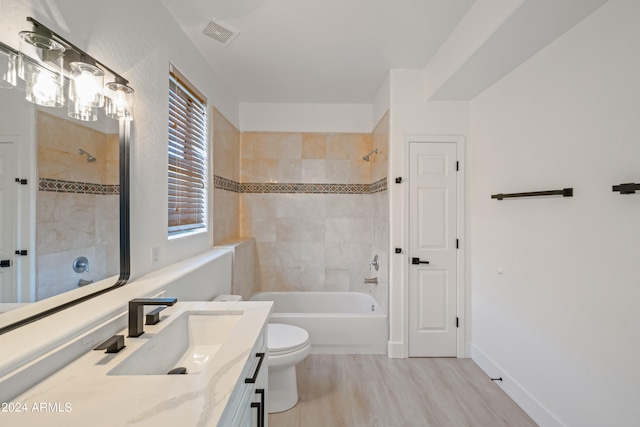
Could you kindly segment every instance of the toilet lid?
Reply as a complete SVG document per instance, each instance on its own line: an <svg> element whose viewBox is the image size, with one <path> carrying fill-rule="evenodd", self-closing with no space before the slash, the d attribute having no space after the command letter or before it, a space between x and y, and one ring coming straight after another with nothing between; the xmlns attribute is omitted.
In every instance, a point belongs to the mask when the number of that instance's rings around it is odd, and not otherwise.
<svg viewBox="0 0 640 427"><path fill-rule="evenodd" d="M294 351L307 345L309 341L309 335L307 331L299 327L283 324L268 324L268 351L270 354Z"/></svg>

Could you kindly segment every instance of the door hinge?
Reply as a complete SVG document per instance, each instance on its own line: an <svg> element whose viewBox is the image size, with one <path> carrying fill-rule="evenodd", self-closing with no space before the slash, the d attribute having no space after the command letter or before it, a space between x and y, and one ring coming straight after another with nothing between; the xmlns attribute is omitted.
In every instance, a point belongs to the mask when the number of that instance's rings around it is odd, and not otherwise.
<svg viewBox="0 0 640 427"><path fill-rule="evenodd" d="M15 178L15 182L20 184L22 185L26 185L28 184L28 180L27 179Z"/></svg>
<svg viewBox="0 0 640 427"><path fill-rule="evenodd" d="M456 249L459 249L459 239L456 239Z"/></svg>
<svg viewBox="0 0 640 427"><path fill-rule="evenodd" d="M460 318L456 317L456 328L459 328L459 319Z"/></svg>
<svg viewBox="0 0 640 427"><path fill-rule="evenodd" d="M395 248L395 253L398 254L402 254L402 248Z"/></svg>
<svg viewBox="0 0 640 427"><path fill-rule="evenodd" d="M456 161L456 171L459 171L459 161Z"/></svg>
<svg viewBox="0 0 640 427"><path fill-rule="evenodd" d="M9 260L0 260L0 268L4 268L11 267L12 263L11 260L7 259Z"/></svg>
<svg viewBox="0 0 640 427"><path fill-rule="evenodd" d="M15 253L15 255L22 256L26 256L28 255L28 251L26 250L16 250Z"/></svg>

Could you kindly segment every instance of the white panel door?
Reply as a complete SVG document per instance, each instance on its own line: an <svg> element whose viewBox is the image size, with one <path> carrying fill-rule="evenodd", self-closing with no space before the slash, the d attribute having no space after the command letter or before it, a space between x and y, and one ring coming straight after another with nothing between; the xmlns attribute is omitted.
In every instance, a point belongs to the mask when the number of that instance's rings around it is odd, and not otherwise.
<svg viewBox="0 0 640 427"><path fill-rule="evenodd" d="M410 142L409 211L410 218L409 241L410 245L409 252L410 272L409 295L409 357L455 357L457 353L457 256L456 252L457 226L457 183L456 158L457 148L455 143Z"/></svg>
<svg viewBox="0 0 640 427"><path fill-rule="evenodd" d="M16 232L15 213L16 209L15 190L16 186L14 172L14 150L13 143L0 141L0 261L11 264L10 266L0 267L0 302L6 303L13 302L17 302L17 293L15 275L15 267L13 264L15 258L16 242Z"/></svg>

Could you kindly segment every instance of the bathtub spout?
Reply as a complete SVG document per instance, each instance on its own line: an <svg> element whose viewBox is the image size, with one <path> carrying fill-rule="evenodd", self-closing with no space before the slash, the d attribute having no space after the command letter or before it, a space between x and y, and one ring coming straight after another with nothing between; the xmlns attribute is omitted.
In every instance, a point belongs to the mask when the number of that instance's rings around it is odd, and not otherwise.
<svg viewBox="0 0 640 427"><path fill-rule="evenodd" d="M374 278L365 278L364 281L365 284L378 284L378 280L377 277L372 277Z"/></svg>

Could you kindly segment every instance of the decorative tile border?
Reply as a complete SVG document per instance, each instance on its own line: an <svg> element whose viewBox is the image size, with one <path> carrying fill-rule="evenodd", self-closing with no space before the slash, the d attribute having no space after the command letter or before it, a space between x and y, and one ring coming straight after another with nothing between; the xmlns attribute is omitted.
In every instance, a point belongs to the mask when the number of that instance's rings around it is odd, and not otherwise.
<svg viewBox="0 0 640 427"><path fill-rule="evenodd" d="M39 191L43 191L67 193L98 194L96 195L119 195L119 185L109 185L71 181L50 179L44 178L39 178Z"/></svg>
<svg viewBox="0 0 640 427"><path fill-rule="evenodd" d="M385 177L375 182L370 185L370 194L386 191L387 189L387 177Z"/></svg>
<svg viewBox="0 0 640 427"><path fill-rule="evenodd" d="M265 193L288 194L292 193L315 194L371 194L387 190L387 178L384 178L372 184L328 184L306 183L240 183L224 178L218 176L214 176L214 188L241 193Z"/></svg>
<svg viewBox="0 0 640 427"><path fill-rule="evenodd" d="M242 192L241 191L241 184L232 180L215 175L214 176L214 188L221 189L238 193Z"/></svg>

